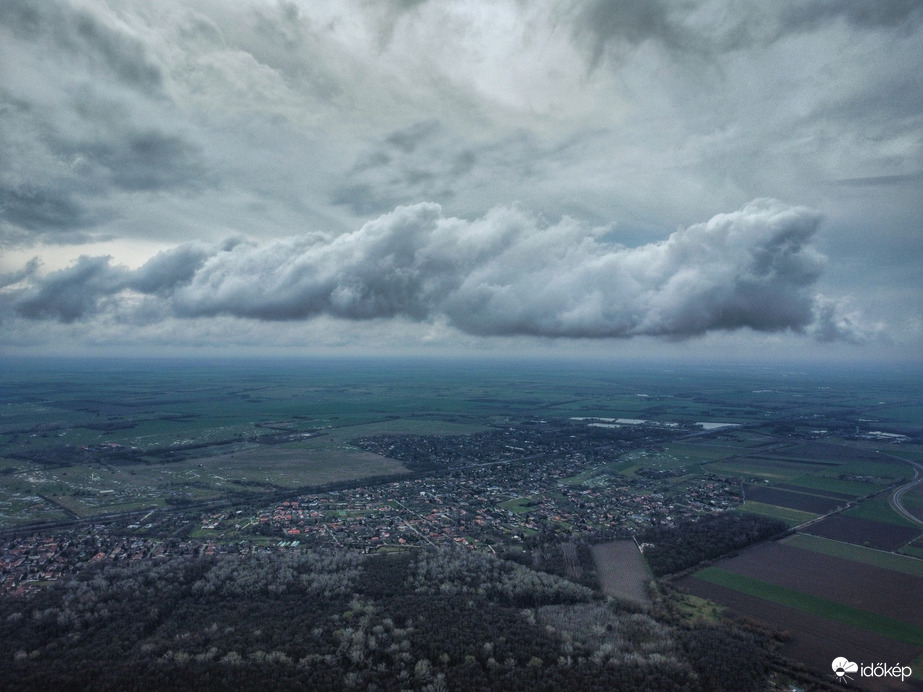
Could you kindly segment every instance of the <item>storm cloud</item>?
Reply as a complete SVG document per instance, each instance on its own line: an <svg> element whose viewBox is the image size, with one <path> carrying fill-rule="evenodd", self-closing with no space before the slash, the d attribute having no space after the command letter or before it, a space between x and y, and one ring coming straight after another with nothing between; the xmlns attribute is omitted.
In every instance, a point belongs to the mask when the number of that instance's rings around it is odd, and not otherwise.
<svg viewBox="0 0 923 692"><path fill-rule="evenodd" d="M56 352L147 349L150 343L271 350L265 332L297 351L382 348L453 352L519 348L536 353L720 353L733 342L750 351L822 358L862 352L871 358L919 358L923 339L921 275L923 199L917 189L923 165L923 4L914 0L733 1L727 0L473 0L469 2L332 0L157 0L6 0L0 11L0 348Z"/></svg>
<svg viewBox="0 0 923 692"><path fill-rule="evenodd" d="M810 245L822 219L816 211L761 198L737 210L675 232L662 241L629 248L603 240L605 229L591 229L569 218L547 225L517 207L500 207L473 221L446 216L438 204L426 203L399 207L350 233L337 236L315 233L262 243L238 240L211 247L194 242L160 253L135 271L112 265L108 257L83 257L71 267L37 278L31 272L22 275L31 284L8 294L15 312L26 319L70 322L130 304L132 296L155 296L169 314L182 317L231 316L263 321L305 320L324 315L347 320L403 318L419 321L444 321L465 333L482 336L513 335L582 338L624 338L644 335L678 339L718 330L749 329L766 332L808 329L819 314L825 323L817 328L819 339L849 339L848 323L836 321L829 303L818 312L813 287L824 267L824 258Z"/></svg>

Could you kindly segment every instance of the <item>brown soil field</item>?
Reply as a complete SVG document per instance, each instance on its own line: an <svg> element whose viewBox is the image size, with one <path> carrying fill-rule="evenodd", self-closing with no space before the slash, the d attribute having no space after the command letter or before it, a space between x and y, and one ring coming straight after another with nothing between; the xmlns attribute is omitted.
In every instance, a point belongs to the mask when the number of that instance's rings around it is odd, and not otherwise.
<svg viewBox="0 0 923 692"><path fill-rule="evenodd" d="M649 601L645 586L646 582L652 578L642 555L633 540L619 540L592 546L593 557L597 568L601 589L606 595L645 604Z"/></svg>
<svg viewBox="0 0 923 692"><path fill-rule="evenodd" d="M923 589L923 578L777 543L764 543L742 552L737 556L721 562L719 567L741 574L864 610L914 624L923 628L923 599L916 597Z"/></svg>
<svg viewBox="0 0 923 692"><path fill-rule="evenodd" d="M745 492L746 499L773 505L820 514L825 514L846 503L832 498L822 497L810 494L787 491L773 487L747 486Z"/></svg>
<svg viewBox="0 0 923 692"><path fill-rule="evenodd" d="M836 682L830 664L835 657L844 656L855 662L882 662L907 664L922 653L918 647L796 609L757 598L717 585L687 576L676 584L694 595L720 603L728 608L727 614L744 617L767 624L772 630L788 632L791 638L780 648L780 653L788 658L802 663L809 669L823 675L830 675L831 684ZM891 682L886 681L876 686L873 681L861 680L856 677L845 689L904 690L923 690L923 685L919 681Z"/></svg>
<svg viewBox="0 0 923 692"><path fill-rule="evenodd" d="M919 530L913 527L882 523L866 519L838 514L803 529L805 533L861 545L892 551L902 546L919 534Z"/></svg>

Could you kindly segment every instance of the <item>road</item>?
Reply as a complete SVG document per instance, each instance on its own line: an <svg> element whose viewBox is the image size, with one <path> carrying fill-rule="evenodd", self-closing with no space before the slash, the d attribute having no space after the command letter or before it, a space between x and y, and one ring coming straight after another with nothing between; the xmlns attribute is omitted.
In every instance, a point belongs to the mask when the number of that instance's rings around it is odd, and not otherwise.
<svg viewBox="0 0 923 692"><path fill-rule="evenodd" d="M890 458L903 461L911 465L914 469L914 478L903 485L894 490L889 500L890 506L902 516L918 525L923 526L923 519L920 519L904 507L903 502L904 495L909 491L923 483L923 464L888 454L884 454Z"/></svg>

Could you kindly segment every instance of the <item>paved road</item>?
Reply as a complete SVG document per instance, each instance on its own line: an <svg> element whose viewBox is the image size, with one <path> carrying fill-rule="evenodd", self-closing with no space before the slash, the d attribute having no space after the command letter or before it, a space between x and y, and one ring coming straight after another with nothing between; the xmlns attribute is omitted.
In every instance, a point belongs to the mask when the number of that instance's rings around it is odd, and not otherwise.
<svg viewBox="0 0 923 692"><path fill-rule="evenodd" d="M920 519L904 507L903 502L903 496L909 491L923 483L923 464L898 457L888 454L884 455L910 464L914 469L914 478L908 482L894 490L889 500L890 506L902 516L918 525L923 526L923 519Z"/></svg>

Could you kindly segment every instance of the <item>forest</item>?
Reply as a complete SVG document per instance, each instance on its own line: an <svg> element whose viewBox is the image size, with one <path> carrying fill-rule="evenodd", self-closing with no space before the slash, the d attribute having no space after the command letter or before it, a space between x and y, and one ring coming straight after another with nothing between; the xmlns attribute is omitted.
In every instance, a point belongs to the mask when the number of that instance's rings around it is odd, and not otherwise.
<svg viewBox="0 0 923 692"><path fill-rule="evenodd" d="M659 619L633 605L606 598L579 584L484 553L446 547L380 555L309 551L170 558L127 564L90 565L70 579L23 597L0 600L0 668L7 689L125 690L131 689L310 689L447 690L490 689L680 690L759 689L766 674L765 644L752 636L712 626L678 626Z"/></svg>
<svg viewBox="0 0 923 692"><path fill-rule="evenodd" d="M706 515L696 519L677 522L673 526L663 525L649 527L636 538L644 545L644 554L653 573L658 577L678 572L784 532L788 527L783 521L752 514L736 512Z"/></svg>

